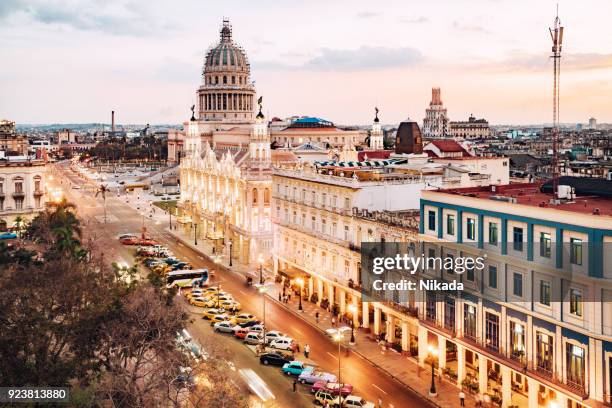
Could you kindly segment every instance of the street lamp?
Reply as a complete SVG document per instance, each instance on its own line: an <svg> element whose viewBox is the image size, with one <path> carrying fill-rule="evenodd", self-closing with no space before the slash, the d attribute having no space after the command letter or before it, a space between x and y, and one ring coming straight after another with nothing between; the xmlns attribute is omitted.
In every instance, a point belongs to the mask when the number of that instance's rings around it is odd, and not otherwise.
<svg viewBox="0 0 612 408"><path fill-rule="evenodd" d="M437 393L435 385L435 369L434 360L435 358L438 354L438 350L434 347L430 345L429 344L428 349L429 354L431 361L431 368L432 372L431 379L431 386L429 391L429 395L433 397L437 395Z"/></svg>
<svg viewBox="0 0 612 408"><path fill-rule="evenodd" d="M303 311L302 302L302 296L304 283L304 279L302 278L297 278L296 281L300 287L299 300L299 304L298 309L300 312Z"/></svg>
<svg viewBox="0 0 612 408"><path fill-rule="evenodd" d="M216 297L217 301L216 308L219 309L220 305L220 281L217 281L217 290ZM214 263L217 264L221 263L220 262L220 258L219 257L215 257L214 259Z"/></svg>
<svg viewBox="0 0 612 408"><path fill-rule="evenodd" d="M258 257L259 269L260 281L260 285L263 285L264 282L263 277L263 267L264 259L262 254L260 253Z"/></svg>
<svg viewBox="0 0 612 408"><path fill-rule="evenodd" d="M232 248L233 242L230 238L229 240L229 267L232 267Z"/></svg>
<svg viewBox="0 0 612 408"><path fill-rule="evenodd" d="M261 293L263 302L263 329L262 334L263 332L264 349L265 351L266 335L266 314L265 309L266 311L265 305L266 307L265 296L265 292L267 291L267 287L263 285L260 285L258 289L259 293Z"/></svg>
<svg viewBox="0 0 612 408"><path fill-rule="evenodd" d="M196 223L192 224L194 225L194 245L197 245L197 230L198 224Z"/></svg>
<svg viewBox="0 0 612 408"><path fill-rule="evenodd" d="M351 333L350 344L353 345L355 344L354 325L354 320L355 314L357 311L357 307L353 304L352 304L348 306L348 308L351 314Z"/></svg>
<svg viewBox="0 0 612 408"><path fill-rule="evenodd" d="M338 374L337 381L339 385L339 406L342 406L342 393L341 391L342 387L340 386L341 382L341 342L343 338L343 334L339 329L338 332L334 335L334 339L338 344Z"/></svg>

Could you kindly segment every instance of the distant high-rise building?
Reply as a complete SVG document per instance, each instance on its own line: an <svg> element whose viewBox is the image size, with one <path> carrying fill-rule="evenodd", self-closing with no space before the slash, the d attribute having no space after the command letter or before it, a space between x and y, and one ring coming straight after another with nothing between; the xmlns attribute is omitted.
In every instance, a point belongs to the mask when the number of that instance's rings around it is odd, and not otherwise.
<svg viewBox="0 0 612 408"><path fill-rule="evenodd" d="M448 128L449 128L448 132L451 137L458 137L468 139L483 139L491 136L491 132L488 121L484 119L478 119L471 114L468 121L450 121Z"/></svg>
<svg viewBox="0 0 612 408"><path fill-rule="evenodd" d="M441 138L446 136L448 123L447 110L443 105L441 98L441 92L440 88L432 88L432 99L429 106L426 110L426 116L423 121L423 136L427 138Z"/></svg>
<svg viewBox="0 0 612 408"><path fill-rule="evenodd" d="M591 117L589 120L589 129L597 129L597 122L596 118Z"/></svg>

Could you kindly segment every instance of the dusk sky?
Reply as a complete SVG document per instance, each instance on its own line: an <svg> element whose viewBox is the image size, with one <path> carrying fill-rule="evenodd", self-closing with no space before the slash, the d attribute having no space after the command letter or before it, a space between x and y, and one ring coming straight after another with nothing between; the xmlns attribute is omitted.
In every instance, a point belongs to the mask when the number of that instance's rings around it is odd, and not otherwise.
<svg viewBox="0 0 612 408"><path fill-rule="evenodd" d="M442 88L442 98L452 120L464 120L472 113L495 124L521 124L551 122L552 71L548 28L553 24L556 0L510 0L364 1L358 0L248 1L76 0L40 1L0 0L0 117L23 123L110 122L110 110L116 110L118 123L178 123L187 119L199 85L204 55L209 46L217 42L223 17L230 18L235 40L247 50L258 94L264 96L265 113L275 116L314 115L342 124L366 124L372 122L374 105L380 107L382 123L394 124L408 117L421 122L434 85ZM612 0L560 1L560 17L565 29L561 84L561 122L587 122L592 115L600 122L612 121Z"/></svg>

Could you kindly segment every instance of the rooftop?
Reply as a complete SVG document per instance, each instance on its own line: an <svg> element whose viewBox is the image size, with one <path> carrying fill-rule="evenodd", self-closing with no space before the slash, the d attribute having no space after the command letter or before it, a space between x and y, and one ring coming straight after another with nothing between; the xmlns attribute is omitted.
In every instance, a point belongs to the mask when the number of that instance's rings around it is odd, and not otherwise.
<svg viewBox="0 0 612 408"><path fill-rule="evenodd" d="M581 194L576 187L576 197L572 200L562 200L561 204L555 205L549 203L552 198L552 194L546 192L542 192L542 183L513 183L506 185L448 189L433 191L435 192L460 195L470 197L537 207L548 208L586 214L596 214L606 216L612 216L612 198L607 198L604 190L597 194L593 191L589 194ZM560 180L560 185L564 184ZM612 184L609 180L608 183Z"/></svg>

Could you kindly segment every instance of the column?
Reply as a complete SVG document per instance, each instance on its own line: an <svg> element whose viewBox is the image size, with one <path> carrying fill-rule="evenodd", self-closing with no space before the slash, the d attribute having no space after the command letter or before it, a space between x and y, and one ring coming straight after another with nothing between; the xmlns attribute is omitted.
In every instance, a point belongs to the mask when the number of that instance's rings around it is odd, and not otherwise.
<svg viewBox="0 0 612 408"><path fill-rule="evenodd" d="M380 308L378 308L375 303L374 308L374 334L378 335L379 333L380 335L381 312Z"/></svg>
<svg viewBox="0 0 612 408"><path fill-rule="evenodd" d="M312 295L314 291L314 279L311 275L310 278L308 280L308 292L309 296L313 296Z"/></svg>
<svg viewBox="0 0 612 408"><path fill-rule="evenodd" d="M318 298L317 305L320 306L322 298L324 297L323 282L320 278L317 278L317 290Z"/></svg>
<svg viewBox="0 0 612 408"><path fill-rule="evenodd" d="M428 351L428 332L426 328L422 326L418 326L418 358L420 365L424 364L427 357Z"/></svg>
<svg viewBox="0 0 612 408"><path fill-rule="evenodd" d="M333 308L334 302L334 288L333 283L329 282L327 282L328 297L330 305L330 308Z"/></svg>
<svg viewBox="0 0 612 408"><path fill-rule="evenodd" d="M367 302L362 302L362 327L366 329L370 328L369 327L369 303Z"/></svg>
<svg viewBox="0 0 612 408"><path fill-rule="evenodd" d="M355 328L358 328L360 326L359 323L359 316L358 301L356 296L354 295L353 294L352 302L355 311L353 314L353 324Z"/></svg>
<svg viewBox="0 0 612 408"><path fill-rule="evenodd" d="M534 367L536 359L535 352L536 334L533 329L533 321L531 315L527 315L526 334L525 333L526 343L526 350L525 355L528 367Z"/></svg>
<svg viewBox="0 0 612 408"><path fill-rule="evenodd" d="M528 408L537 408L539 407L538 400L538 382L532 378L531 377L527 377L528 387Z"/></svg>
<svg viewBox="0 0 612 408"><path fill-rule="evenodd" d="M501 365L502 389L502 408L505 408L512 405L511 396L512 396L511 381L511 369L505 366Z"/></svg>
<svg viewBox="0 0 612 408"><path fill-rule="evenodd" d="M554 346L553 355L555 363L554 373L558 380L562 380L564 376L563 373L563 362L565 355L565 351L563 348L563 341L562 330L560 326L556 326L556 331L554 341Z"/></svg>
<svg viewBox="0 0 612 408"><path fill-rule="evenodd" d="M465 351L463 345L457 344L457 355L458 360L457 377L458 385L461 385L463 380L464 380L466 372Z"/></svg>
<svg viewBox="0 0 612 408"><path fill-rule="evenodd" d="M393 343L395 339L395 318L392 314L387 314L386 325L386 333L387 341L391 343Z"/></svg>
<svg viewBox="0 0 612 408"><path fill-rule="evenodd" d="M278 265L279 261L277 255L273 255L273 274L275 277L278 273Z"/></svg>
<svg viewBox="0 0 612 408"><path fill-rule="evenodd" d="M409 326L407 321L402 321L401 325L402 333L401 343L402 351L405 352L409 351Z"/></svg>
<svg viewBox="0 0 612 408"><path fill-rule="evenodd" d="M509 324L507 318L507 312L506 307L502 305L501 308L501 312L499 330L500 353L507 356L506 352L508 348L507 346L509 342L509 336L510 338L509 329L510 331Z"/></svg>
<svg viewBox="0 0 612 408"><path fill-rule="evenodd" d="M478 360L479 382L479 394L483 394L487 392L488 384L487 361L486 357L482 354L478 354Z"/></svg>
<svg viewBox="0 0 612 408"><path fill-rule="evenodd" d="M446 367L446 339L443 335L438 335L438 362L440 370L441 370Z"/></svg>
<svg viewBox="0 0 612 408"><path fill-rule="evenodd" d="M339 292L340 314L343 315L346 311L346 292L341 288L339 288L340 294Z"/></svg>

